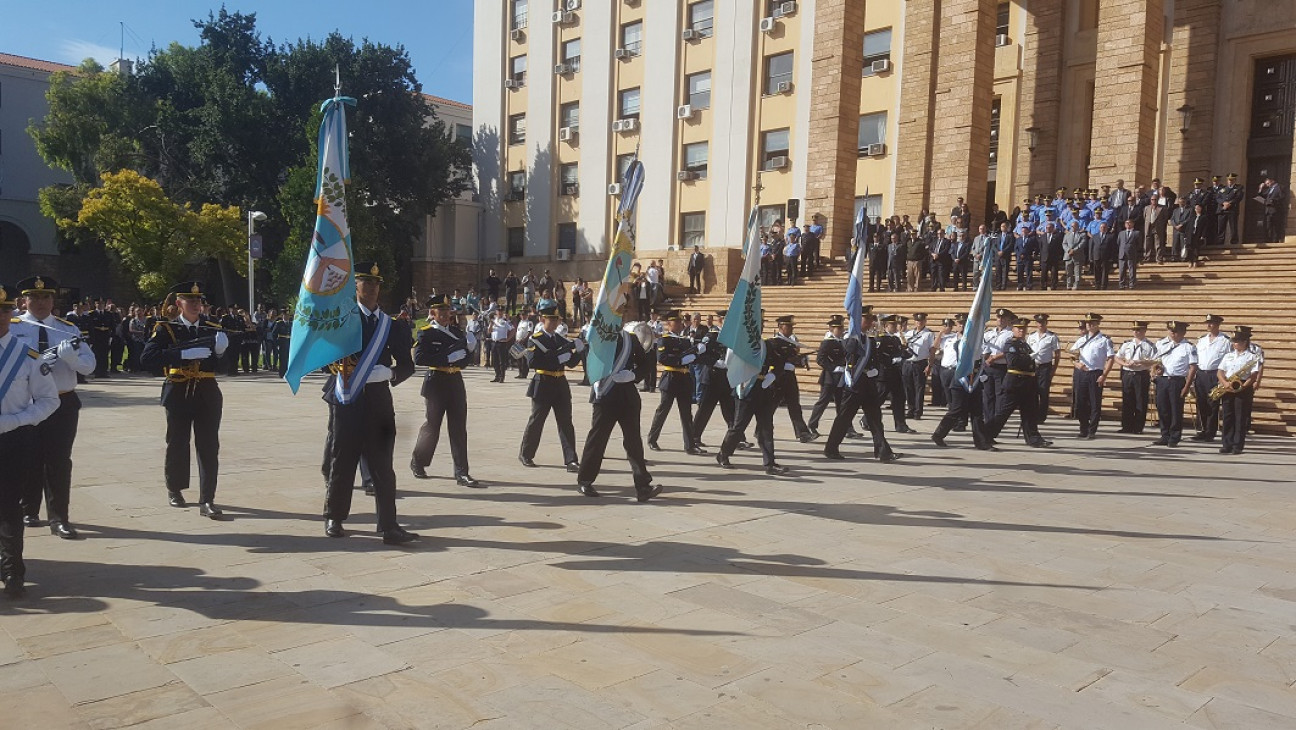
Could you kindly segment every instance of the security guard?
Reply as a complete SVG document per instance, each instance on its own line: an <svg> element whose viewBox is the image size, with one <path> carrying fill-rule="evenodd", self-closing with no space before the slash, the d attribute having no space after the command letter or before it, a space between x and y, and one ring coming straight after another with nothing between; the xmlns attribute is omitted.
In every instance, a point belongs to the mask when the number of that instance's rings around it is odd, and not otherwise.
<svg viewBox="0 0 1296 730"><path fill-rule="evenodd" d="M82 339L77 325L53 315L58 284L52 277L34 276L17 283L18 291L27 299L27 311L13 321L10 332L20 341L37 352L50 369L52 378L59 391L60 406L52 415L36 426L33 448L34 472L26 482L22 502L25 527L38 527L42 524L39 515L42 498L46 500L47 515L51 532L64 539L75 539L78 535L68 520L72 469L72 450L77 433L81 403L75 390L78 376L94 372L96 364L92 350Z"/></svg>
<svg viewBox="0 0 1296 730"><path fill-rule="evenodd" d="M841 315L833 315L827 322L829 329L821 341L816 354L816 363L822 371L819 378L820 392L814 405L807 425L813 437L819 437L818 425L828 405L832 405L839 410L843 399L842 385L847 361L844 345L845 318Z"/></svg>
<svg viewBox="0 0 1296 730"><path fill-rule="evenodd" d="M702 394L694 413L693 428L694 444L700 448L704 448L703 435L716 406L718 405L726 428L732 425L735 414L735 403L732 388L729 383L726 359L728 348L717 340L727 312L719 309L716 313L718 321L710 327L702 341L705 346L697 362L702 363L704 378Z"/></svg>
<svg viewBox="0 0 1296 730"><path fill-rule="evenodd" d="M0 470L0 576L7 598L17 598L23 596L26 568L23 558L23 523L21 502L37 436L33 427L41 423L60 407L58 392L51 370L38 353L10 333L11 317L16 304L13 287L0 284L0 464L5 465Z"/></svg>
<svg viewBox="0 0 1296 730"><path fill-rule="evenodd" d="M673 404L677 409L680 417L686 454L698 455L706 453L696 443L692 428L692 401L694 390L694 381L689 367L706 349L706 345L696 343L684 333L684 325L679 310L671 310L663 317L668 329L657 342L657 366L663 372L658 387L661 392L661 399L653 417L647 439L648 447L655 451L661 451L658 441L665 420Z"/></svg>
<svg viewBox="0 0 1296 730"><path fill-rule="evenodd" d="M1246 435L1250 428L1253 403L1256 390L1259 386L1263 371L1264 359L1263 349L1251 343L1252 331L1250 327L1240 325L1235 327L1230 351L1222 358L1217 370L1217 385L1225 389L1219 401L1222 418L1222 443L1219 453L1224 454L1242 454Z"/></svg>
<svg viewBox="0 0 1296 730"><path fill-rule="evenodd" d="M1161 436L1153 445L1177 446L1181 439L1184 402L1195 376L1198 363L1195 345L1184 338L1190 324L1180 321L1170 321L1166 324L1170 334L1157 343L1154 358L1160 362L1155 366L1158 372L1155 382L1156 402Z"/></svg>
<svg viewBox="0 0 1296 730"><path fill-rule="evenodd" d="M222 513L214 504L219 468L219 431L223 408L223 397L215 378L221 358L231 344L222 327L203 314L204 300L202 281L186 281L172 288L177 316L156 323L140 359L146 369L164 369L165 379L160 400L167 414L166 452L164 473L170 506L182 508L188 506L182 492L189 487L190 467L190 439L192 434L198 464L200 515L218 520Z"/></svg>
<svg viewBox="0 0 1296 730"><path fill-rule="evenodd" d="M873 312L869 309L861 314L861 331L844 339L843 344L846 359L843 383L844 398L838 409L824 449L824 457L837 460L845 458L839 449L857 413L863 411L863 420L872 437L875 458L883 462L895 461L898 457L891 449L886 439L882 424L881 401L884 360L900 358L899 352L885 353L879 344L879 338L867 333L875 325Z"/></svg>
<svg viewBox="0 0 1296 730"><path fill-rule="evenodd" d="M909 354L902 364L902 374L906 404L906 418L921 420L922 416L926 390L931 370L931 356L935 343L935 333L926 326L928 314L921 312L913 314L914 326L903 334L903 339Z"/></svg>
<svg viewBox="0 0 1296 730"><path fill-rule="evenodd" d="M1042 438L1038 429L1037 412L1039 405L1036 365L1034 353L1025 338L1031 319L1019 318L1012 323L1012 336L1004 342L1003 349L1006 372L997 395L998 400L994 420L986 425L986 434L992 442L997 438L1014 411L1020 410L1022 431L1028 446L1039 448L1048 446L1052 443Z"/></svg>
<svg viewBox="0 0 1296 730"><path fill-rule="evenodd" d="M1115 362L1121 369L1122 400L1120 433L1138 434L1143 432L1146 424L1151 378L1151 369L1154 364L1156 345L1145 338L1149 323L1145 320L1135 320L1133 324L1133 337L1122 344L1115 354Z"/></svg>
<svg viewBox="0 0 1296 730"><path fill-rule="evenodd" d="M410 464L414 477L421 479L430 478L425 469L431 463L437 447L443 420L447 420L456 484L467 487L480 487L480 483L469 475L467 443L467 397L461 370L477 343L473 334L462 330L453 320L450 300L444 295L435 295L430 303L432 322L420 329L414 351L414 365L428 368L421 393L426 403L426 419L419 431Z"/></svg>
<svg viewBox="0 0 1296 730"><path fill-rule="evenodd" d="M345 537L344 521L349 517L357 467L363 457L371 473L377 518L377 531L386 545L400 545L419 539L419 535L404 530L397 522L396 499L396 477L392 466L396 427L391 388L409 378L414 369L411 353L411 334L409 328L382 311L379 304L383 278L376 261L356 262L355 270L357 305L355 315L361 318L362 334L361 351L329 366L330 375L323 388L323 398L329 405L329 419L327 487L324 511L326 537L337 538ZM370 362L374 363L368 373L359 368Z"/></svg>
<svg viewBox="0 0 1296 730"><path fill-rule="evenodd" d="M1193 382L1197 417L1197 432L1191 440L1209 442L1215 439L1220 423L1220 402L1209 397L1210 392L1216 387L1219 364L1224 357L1232 348L1229 337L1220 332L1220 327L1224 320L1222 316L1208 313L1204 321L1208 332L1196 340L1196 348L1198 363L1198 370Z"/></svg>
<svg viewBox="0 0 1296 730"><path fill-rule="evenodd" d="M524 357L535 372L526 393L532 400L531 414L526 425L518 459L524 466L535 467L534 457L538 449L545 423L551 410L554 415L567 472L574 473L579 471L572 418L572 396L565 369L576 366L584 344L579 340L570 340L556 332L561 321L556 304L548 304L539 311L542 327L530 337Z"/></svg>
<svg viewBox="0 0 1296 730"><path fill-rule="evenodd" d="M1090 312L1082 321L1085 332L1068 348L1076 360L1072 382L1075 415L1079 423L1081 439L1094 440L1101 416L1101 398L1108 374L1114 362L1114 351L1110 338L1101 331L1102 315Z"/></svg>
<svg viewBox="0 0 1296 730"><path fill-rule="evenodd" d="M591 425L584 446L577 478L578 491L584 496L595 498L600 496L593 486L600 472L608 441L614 426L620 427L638 501L646 502L661 493L662 485L654 485L644 455L644 447L641 431L641 398L636 384L648 374L650 356L636 335L623 329L619 334L613 361L612 372L604 378L592 383L590 400L593 405ZM723 370L718 373L722 379L725 375Z"/></svg>

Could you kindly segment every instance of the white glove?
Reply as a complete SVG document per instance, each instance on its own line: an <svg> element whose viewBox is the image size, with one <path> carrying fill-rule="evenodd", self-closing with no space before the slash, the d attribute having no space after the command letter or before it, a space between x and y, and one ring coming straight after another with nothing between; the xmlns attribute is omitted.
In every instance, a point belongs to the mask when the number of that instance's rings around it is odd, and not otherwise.
<svg viewBox="0 0 1296 730"><path fill-rule="evenodd" d="M565 364L571 360L572 355L568 352L563 352L557 356L557 361L561 364Z"/></svg>
<svg viewBox="0 0 1296 730"><path fill-rule="evenodd" d="M587 343L583 340L578 339L574 341L574 345L575 351L578 354L584 353L587 347Z"/></svg>
<svg viewBox="0 0 1296 730"><path fill-rule="evenodd" d="M834 370L833 372L838 373L845 373L846 368L844 367L846 366L837 366Z"/></svg>
<svg viewBox="0 0 1296 730"><path fill-rule="evenodd" d="M202 360L211 357L213 353L212 349L207 347L195 347L181 350L181 360Z"/></svg>
<svg viewBox="0 0 1296 730"><path fill-rule="evenodd" d="M762 378L761 385L762 388L768 388L776 381L776 376L774 372L769 372Z"/></svg>
<svg viewBox="0 0 1296 730"><path fill-rule="evenodd" d="M217 332L214 338L214 351L215 355L220 356L224 354L229 345L228 336L223 332Z"/></svg>
<svg viewBox="0 0 1296 730"><path fill-rule="evenodd" d="M374 383L390 381L393 376L393 372L390 367L380 364L375 364L371 370L368 382Z"/></svg>
<svg viewBox="0 0 1296 730"><path fill-rule="evenodd" d="M630 370L621 370L613 374L612 379L614 383L622 384L627 383L634 382L636 376L634 371Z"/></svg>
<svg viewBox="0 0 1296 730"><path fill-rule="evenodd" d="M784 363L784 370L789 371L795 371L796 367L794 363Z"/></svg>
<svg viewBox="0 0 1296 730"><path fill-rule="evenodd" d="M691 354L684 355L680 362L684 365L688 365L696 360L696 355L689 353Z"/></svg>
<svg viewBox="0 0 1296 730"><path fill-rule="evenodd" d="M978 376L978 381L983 383L988 381L989 380L989 376L987 374L983 373Z"/></svg>
<svg viewBox="0 0 1296 730"><path fill-rule="evenodd" d="M703 342L698 344L696 348L698 354L702 354L706 352L707 347L706 342Z"/></svg>
<svg viewBox="0 0 1296 730"><path fill-rule="evenodd" d="M57 352L57 357L63 361L72 362L78 359L77 347L69 340L65 340L58 345Z"/></svg>
<svg viewBox="0 0 1296 730"><path fill-rule="evenodd" d="M871 368L865 372L866 377L870 378L874 378L878 376L879 372L876 368Z"/></svg>
<svg viewBox="0 0 1296 730"><path fill-rule="evenodd" d="M471 351L475 349L477 345L477 339L471 331L466 333L466 339L467 349Z"/></svg>
<svg viewBox="0 0 1296 730"><path fill-rule="evenodd" d="M452 363L458 362L466 357L467 353L462 350L456 350L447 356L447 362Z"/></svg>

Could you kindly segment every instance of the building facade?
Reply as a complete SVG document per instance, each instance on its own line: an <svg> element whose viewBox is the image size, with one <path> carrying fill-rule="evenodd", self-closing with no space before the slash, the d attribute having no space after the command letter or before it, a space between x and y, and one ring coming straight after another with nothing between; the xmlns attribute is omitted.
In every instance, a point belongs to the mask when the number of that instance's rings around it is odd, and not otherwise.
<svg viewBox="0 0 1296 730"><path fill-rule="evenodd" d="M961 195L978 223L993 202L1009 211L1026 195L1126 181L1130 188L1159 177L1176 190L1191 189L1193 178L1236 172L1251 192L1268 173L1285 186L1291 182L1296 99L1296 4L1251 0L619 0L476 0L474 114L483 261L515 267L550 261L570 275L597 275L612 237L619 174L636 152L646 165L646 184L638 205L637 246L643 251L741 245L747 216L759 197L760 218L825 216L833 252L844 253L858 206L873 215L912 214L931 208L943 222ZM1261 214L1247 211L1248 227Z"/></svg>
<svg viewBox="0 0 1296 730"><path fill-rule="evenodd" d="M422 240L416 243L411 262L414 294L421 296L435 287L439 290L446 290L477 279L479 266L483 259L481 232L482 208L480 198L473 189L441 204L433 216L426 216ZM471 105L425 94L427 100L456 143L471 147L473 143L473 113Z"/></svg>

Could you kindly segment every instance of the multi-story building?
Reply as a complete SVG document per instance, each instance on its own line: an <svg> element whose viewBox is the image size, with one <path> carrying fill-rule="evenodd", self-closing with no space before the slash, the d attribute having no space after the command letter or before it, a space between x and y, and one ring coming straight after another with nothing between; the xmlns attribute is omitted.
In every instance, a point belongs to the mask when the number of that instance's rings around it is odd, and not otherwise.
<svg viewBox="0 0 1296 730"><path fill-rule="evenodd" d="M978 220L993 202L1010 211L1025 195L1126 181L1131 186L1159 177L1176 190L1190 189L1193 177L1237 172L1250 191L1270 172L1285 186L1292 178L1293 125L1296 120L1296 3L1248 0L527 0L476 0L474 105L484 261L577 262L567 273L595 274L614 234L615 183L636 152L646 165L646 184L638 205L637 248L738 247L758 193L762 218L825 216L833 251L844 252L858 205L876 216L933 209L943 222L960 195Z"/></svg>
<svg viewBox="0 0 1296 730"><path fill-rule="evenodd" d="M482 211L480 199L473 189L441 204L434 215L426 217L422 240L416 243L411 263L412 285L416 293L424 294L432 288L446 289L475 282L482 257L480 236ZM473 143L473 113L471 105L439 97L423 94L456 143L471 147Z"/></svg>

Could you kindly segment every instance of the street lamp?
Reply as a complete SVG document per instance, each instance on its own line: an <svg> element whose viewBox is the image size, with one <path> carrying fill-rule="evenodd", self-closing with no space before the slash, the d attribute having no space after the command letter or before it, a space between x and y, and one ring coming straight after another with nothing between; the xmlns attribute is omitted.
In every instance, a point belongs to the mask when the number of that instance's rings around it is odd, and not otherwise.
<svg viewBox="0 0 1296 730"><path fill-rule="evenodd" d="M1042 130L1040 128L1032 126L1025 129L1027 136L1027 145L1028 149L1032 154L1038 146L1039 134Z"/></svg>
<svg viewBox="0 0 1296 730"><path fill-rule="evenodd" d="M260 211L248 211L247 218L247 273L248 295L248 311L250 315L254 310L254 287L255 289L253 250L252 243L255 230L255 222L267 220L267 215Z"/></svg>
<svg viewBox="0 0 1296 730"><path fill-rule="evenodd" d="M1192 115L1194 108L1190 105L1186 103L1176 110L1180 115L1181 124L1180 125L1180 133L1185 134L1189 131Z"/></svg>

